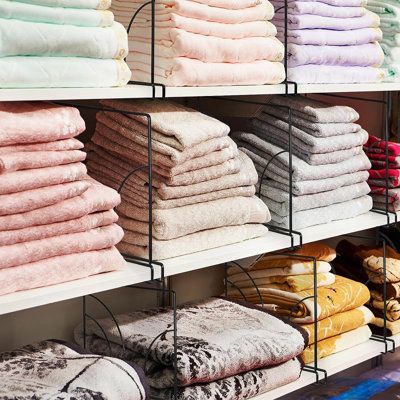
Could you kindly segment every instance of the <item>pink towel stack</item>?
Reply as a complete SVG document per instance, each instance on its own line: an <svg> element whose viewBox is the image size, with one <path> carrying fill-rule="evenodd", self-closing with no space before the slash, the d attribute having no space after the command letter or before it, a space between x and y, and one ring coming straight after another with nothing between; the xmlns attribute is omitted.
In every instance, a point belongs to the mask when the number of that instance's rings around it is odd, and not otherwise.
<svg viewBox="0 0 400 400"><path fill-rule="evenodd" d="M204 86L237 85L276 84L284 81L285 73L282 63L284 52L283 44L275 37L277 33L275 26L269 22L275 13L272 4L267 0L156 0L155 21L155 81L170 86ZM135 18L129 43L130 52L127 61L133 73L133 79L148 82L150 77L151 53L151 9L146 5ZM117 20L127 27L135 11L144 4L145 0L114 0L111 8Z"/></svg>
<svg viewBox="0 0 400 400"><path fill-rule="evenodd" d="M0 294L4 294L68 281L107 271L123 269L125 262L114 246L123 238L122 228L115 224L118 218L113 209L121 201L118 193L89 178L84 163L85 153L80 150L84 145L74 137L85 131L85 124L77 109L41 103L0 103Z"/></svg>

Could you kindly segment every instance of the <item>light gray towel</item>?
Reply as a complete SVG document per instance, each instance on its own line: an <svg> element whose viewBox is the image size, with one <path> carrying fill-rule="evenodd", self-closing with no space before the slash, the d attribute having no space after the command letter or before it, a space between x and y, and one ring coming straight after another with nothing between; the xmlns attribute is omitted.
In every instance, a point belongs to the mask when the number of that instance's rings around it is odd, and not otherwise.
<svg viewBox="0 0 400 400"><path fill-rule="evenodd" d="M324 192L300 196L293 196L292 200L293 212L296 212L329 206L329 205L343 202L367 195L370 191L369 185L365 182L361 182L356 184L348 186L344 186L339 188ZM261 198L267 205L270 210L281 217L285 217L289 215L289 192L269 185L270 181L268 180L264 182L261 188Z"/></svg>
<svg viewBox="0 0 400 400"><path fill-rule="evenodd" d="M328 206L301 211L293 213L293 229L297 229L297 230L312 226L355 217L362 214L366 213L372 209L372 198L367 195L361 197L340 203L333 204ZM282 217L272 212L271 213L272 219L271 224L277 226L284 227L288 227L289 221L289 217Z"/></svg>

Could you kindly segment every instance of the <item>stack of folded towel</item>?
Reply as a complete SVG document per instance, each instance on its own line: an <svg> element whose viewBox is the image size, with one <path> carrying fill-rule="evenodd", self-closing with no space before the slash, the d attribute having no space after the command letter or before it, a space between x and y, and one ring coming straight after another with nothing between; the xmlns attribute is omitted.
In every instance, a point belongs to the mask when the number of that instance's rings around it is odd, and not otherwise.
<svg viewBox="0 0 400 400"><path fill-rule="evenodd" d="M140 101L136 102L102 101L103 106L129 111L150 113L152 124L153 194L153 219L152 223L153 247L153 258L163 259L234 243L264 235L268 230L263 224L271 220L267 206L255 196L255 187L258 177L252 161L243 153L238 151L236 144L228 137L229 127L222 122L191 109L176 104L163 101ZM123 242L118 246L121 251L135 256L148 257L149 250L148 173L146 168L148 148L147 121L143 116L125 115L113 112L99 112L97 116L97 128L88 147L88 168L91 175L103 183L116 189L133 169L139 168L126 182L122 190L122 202L118 209L121 225L125 231Z"/></svg>
<svg viewBox="0 0 400 400"><path fill-rule="evenodd" d="M281 83L286 76L282 62L284 54L283 44L275 37L277 30L269 21L274 15L274 8L268 0L250 0L238 1L216 0L156 0L155 21L155 81L170 86L206 86L229 85L273 84ZM130 41L130 52L127 59L135 80L148 82L151 76L151 45L151 9L148 5L139 12L133 25L134 36ZM127 27L135 10L144 4L144 0L115 0L112 6L116 18Z"/></svg>
<svg viewBox="0 0 400 400"><path fill-rule="evenodd" d="M377 137L370 135L368 141L364 146L364 150L371 161L372 167L369 171L369 178L368 182L371 189L371 195L373 199L375 208L383 210L386 210L386 184L388 187L387 197L388 211L396 212L400 210L400 145L397 143L385 141ZM386 143L388 148L388 159L386 159ZM386 169L388 163L388 175Z"/></svg>
<svg viewBox="0 0 400 400"><path fill-rule="evenodd" d="M110 7L111 1L105 0L62 0L58 1L44 0L26 0L16 1L0 0L0 88L89 87L102 87L123 86L130 80L131 72L123 59L128 55L128 43L126 29L114 20L113 12L106 10Z"/></svg>
<svg viewBox="0 0 400 400"><path fill-rule="evenodd" d="M182 305L177 311L178 328L177 343L177 400L199 400L222 399L227 400L248 399L296 380L300 377L301 364L297 357L307 345L306 334L301 328L283 321L263 310L253 306L215 298ZM125 349L123 349L117 327L111 318L99 320L100 326L110 342L113 354L123 359L136 362L142 366L147 365L145 372L151 387L159 398L166 399L174 398L172 387L174 383L173 364L173 334L170 327L174 316L172 310L158 310L138 311L116 317L124 341ZM88 348L95 353L108 355L109 347L99 327L89 321L86 328ZM83 342L83 334L81 325L75 331L75 338L79 344Z"/></svg>
<svg viewBox="0 0 400 400"><path fill-rule="evenodd" d="M343 83L376 82L382 81L385 75L384 70L377 68L383 63L384 54L378 42L382 37L382 32L379 28L380 21L378 16L365 8L366 0L326 0L319 2L304 0L288 0L288 79L300 83ZM272 0L273 6L281 8L272 21L278 27L278 37L283 38L285 33L284 0Z"/></svg>
<svg viewBox="0 0 400 400"><path fill-rule="evenodd" d="M81 278L95 274L124 268L125 262L114 246L122 239L123 231L116 223L118 217L112 209L120 203L120 196L114 191L89 178L86 174L86 167L82 163L86 154L80 150L84 145L73 137L84 131L85 124L77 109L39 103L4 103L0 103L0 294L44 286Z"/></svg>
<svg viewBox="0 0 400 400"><path fill-rule="evenodd" d="M300 229L310 226L353 217L368 212L372 207L372 199L367 195L370 190L367 182L369 169L371 165L361 146L368 140L368 134L356 122L360 115L352 108L344 106L333 106L299 96L282 97L276 96L271 99L271 104L290 107L292 111L292 146L293 152L292 165L293 211L293 228ZM251 122L252 133L234 132L233 137L245 153L254 161L261 180L260 195L270 209L273 224L282 227L289 227L289 171L288 136L289 128L287 111L283 108L276 107L267 104Z"/></svg>
<svg viewBox="0 0 400 400"><path fill-rule="evenodd" d="M383 334L384 318L384 298L383 285L385 281L383 271L383 247L355 245L346 240L342 240L337 246L337 251L340 256L335 264L335 268L347 276L360 281L370 281L371 300L369 306L375 317L372 323L372 329L374 333ZM387 335L391 336L400 333L400 254L390 247L386 246L386 286L387 290L386 303Z"/></svg>
<svg viewBox="0 0 400 400"><path fill-rule="evenodd" d="M336 254L334 250L325 245L318 243L304 245L299 251L287 254L265 255L254 264L245 269L246 273L236 265L228 269L228 281L235 285L227 291L229 296L238 299L245 297L247 301L262 305L267 309L287 317L292 321L298 323L307 332L309 339L309 345L302 355L303 360L308 363L313 361L315 348L314 321L318 321L318 358L322 358L354 346L368 340L371 332L367 324L373 319L373 315L363 304L369 301L369 292L367 287L360 283L330 273L331 267L330 262L334 260ZM317 258L317 292L318 300L317 315L314 315L314 281L314 266L313 261L304 260L304 256Z"/></svg>
<svg viewBox="0 0 400 400"><path fill-rule="evenodd" d="M383 33L383 36L380 42L380 44L383 50L385 58L383 67L387 70L387 74L385 80L392 82L399 81L400 77L400 4L395 0L369 0L367 7L369 10L377 14L380 18L380 27Z"/></svg>

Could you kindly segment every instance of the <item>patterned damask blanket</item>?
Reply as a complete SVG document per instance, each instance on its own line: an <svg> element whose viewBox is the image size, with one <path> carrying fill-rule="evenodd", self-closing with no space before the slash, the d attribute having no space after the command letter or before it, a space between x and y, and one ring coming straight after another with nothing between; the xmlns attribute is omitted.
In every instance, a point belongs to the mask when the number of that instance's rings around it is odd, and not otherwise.
<svg viewBox="0 0 400 400"><path fill-rule="evenodd" d="M256 307L250 307L230 301L214 298L181 306L177 311L178 328L177 343L177 362L178 398L188 400L227 399L231 400L245 399L297 379L300 373L301 363L296 357L302 352L307 344L306 333L299 328L289 324ZM99 321L110 341L113 355L129 361L135 361L144 368L151 387L157 390L162 398L168 399L171 394L174 381L173 359L174 354L173 339L173 314L171 310L154 309L149 311L140 311L117 316L117 319L124 339L125 351L123 349L117 327L110 318ZM109 345L95 323L87 323L87 343L91 351L101 354L109 354ZM82 344L82 328L78 327L75 332L77 342Z"/></svg>
<svg viewBox="0 0 400 400"><path fill-rule="evenodd" d="M116 359L87 353L75 346L62 342L49 340L26 346L16 350L0 354L0 400L7 400L15 399L22 400L42 399L40 400L146 400L148 392L142 370L123 361Z"/></svg>

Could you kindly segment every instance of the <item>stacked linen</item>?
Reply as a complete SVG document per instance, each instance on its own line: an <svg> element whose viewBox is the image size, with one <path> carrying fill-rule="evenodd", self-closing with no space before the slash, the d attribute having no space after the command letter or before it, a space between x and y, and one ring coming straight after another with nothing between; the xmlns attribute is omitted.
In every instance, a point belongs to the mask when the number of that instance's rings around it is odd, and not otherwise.
<svg viewBox="0 0 400 400"><path fill-rule="evenodd" d="M78 0L74 2L67 0L58 1L54 0L43 1L39 0L11 1L0 0L0 88L60 87L102 87L123 86L130 80L131 72L123 59L128 55L128 43L126 30L122 25L114 21L114 17L111 11L105 10L110 7L110 2L106 1Z"/></svg>
<svg viewBox="0 0 400 400"><path fill-rule="evenodd" d="M194 110L172 103L161 101L124 102L116 101L101 101L104 106L123 110L149 113L152 121L153 199L152 241L153 258L163 259L238 242L264 235L268 230L263 224L270 220L268 208L261 200L254 196L257 173L251 160L243 153L238 151L236 144L228 137L229 127L221 122ZM88 147L89 152L87 165L91 175L105 184L117 189L132 170L137 169L124 184L122 191L122 202L118 209L120 216L120 225L125 229L125 236L119 248L122 252L141 257L148 257L149 248L148 171L143 166L147 164L148 145L147 120L140 116L132 115L128 116L112 112L97 113L97 128Z"/></svg>
<svg viewBox="0 0 400 400"><path fill-rule="evenodd" d="M385 72L380 68L384 57L383 52L378 42L382 37L382 32L379 28L380 21L378 16L365 8L366 0L325 0L321 2L306 0L289 0L288 5L288 24L287 28L288 42L288 79L300 83L349 83L378 82L384 80ZM281 9L276 14L272 21L277 26L279 39L285 36L285 17L284 10L285 2L281 0L272 0L274 7Z"/></svg>
<svg viewBox="0 0 400 400"><path fill-rule="evenodd" d="M0 294L50 285L81 278L95 274L124 268L125 262L114 246L122 239L123 230L114 223L119 219L112 209L120 203L120 196L114 191L89 178L86 174L86 167L82 163L86 154L80 150L84 145L73 137L85 130L85 124L77 109L41 103L0 103Z"/></svg>
<svg viewBox="0 0 400 400"><path fill-rule="evenodd" d="M361 146L368 140L368 134L357 124L358 114L354 109L344 106L332 106L300 96L281 97L276 95L270 102L276 105L292 107L292 186L293 190L292 205L293 229L300 229L310 226L353 217L368 212L372 207L372 199L367 195L370 190L367 182L369 169L371 165ZM270 210L273 224L282 227L288 227L290 219L289 188L290 159L288 151L289 128L287 110L267 104L251 122L252 133L237 132L232 136L241 148L255 163L259 176L260 197L267 205Z"/></svg>
<svg viewBox="0 0 400 400"><path fill-rule="evenodd" d="M203 400L216 399L233 400L248 399L296 380L300 377L301 364L297 357L304 349L307 344L305 332L300 328L286 322L257 307L215 298L182 305L177 310L177 319L179 323L177 338L177 400ZM111 318L98 321L110 342L113 354L128 361L136 361L140 366L147 365L146 372L149 384L159 398L168 399L173 398L174 375L173 371L174 349L173 332L170 328L173 317L173 310L157 309L156 310L138 311L116 317L125 345L123 350L117 328ZM89 322L86 329L88 348L95 353L106 354L110 350L98 326ZM83 342L82 327L78 327L75 332L75 337L79 344Z"/></svg>
<svg viewBox="0 0 400 400"><path fill-rule="evenodd" d="M369 306L375 317L372 323L372 329L374 333L383 334L385 301L384 296L384 286L385 282L384 271L384 251L382 247L355 245L343 239L337 246L337 251L340 257L335 268L359 281L365 281L369 280L372 284L370 288L371 296L371 300ZM400 255L390 247L386 246L386 256L386 307L387 333L389 336L394 335L400 332Z"/></svg>
<svg viewBox="0 0 400 400"><path fill-rule="evenodd" d="M285 80L285 71L281 62L284 55L283 45L275 36L277 32L275 26L268 21L274 16L274 8L268 0L254 0L236 1L216 0L211 2L207 0L156 0L155 13L155 81L168 86L207 86L232 85L277 84ZM135 80L148 82L151 77L151 10L149 6L142 9L136 17L133 25L134 37L129 41L130 52L127 59ZM144 1L136 0L132 2L125 0L113 1L112 9L117 19L127 27L135 10L144 4Z"/></svg>
<svg viewBox="0 0 400 400"><path fill-rule="evenodd" d="M322 358L354 346L369 339L371 332L367 325L373 318L372 313L362 305L369 300L369 292L367 287L359 283L331 273L331 267L330 263L336 256L335 251L327 246L319 243L306 244L292 255L288 254L265 255L253 265L243 271L241 267L234 266L228 269L228 281L235 285L227 292L229 296L235 299L239 299L245 296L246 300L260 305L282 316L288 317L294 322L298 323L306 331L309 338L309 345L301 355L305 363L313 362L315 347L314 321L318 321L317 326L318 358ZM317 299L317 316L314 313L314 262L303 257L316 257Z"/></svg>
<svg viewBox="0 0 400 400"><path fill-rule="evenodd" d="M372 167L369 171L369 178L368 182L371 189L371 195L374 202L374 206L378 209L386 210L386 203L389 211L395 212L400 210L400 145L393 142L387 142L377 137L370 135L368 141L364 146L364 150L371 161ZM388 157L386 157L386 144L388 149ZM385 170L388 165L388 171ZM388 191L385 190L387 185Z"/></svg>
<svg viewBox="0 0 400 400"><path fill-rule="evenodd" d="M23 400L38 398L44 399L57 398L127 400L145 400L148 396L148 388L141 369L131 363L129 364L114 358L91 354L74 344L56 340L47 340L35 344L27 345L13 351L0 353L0 377L2 383L0 387L0 398L4 399L17 398Z"/></svg>

